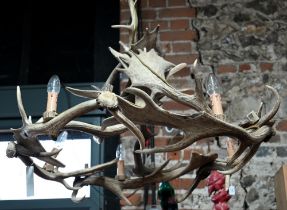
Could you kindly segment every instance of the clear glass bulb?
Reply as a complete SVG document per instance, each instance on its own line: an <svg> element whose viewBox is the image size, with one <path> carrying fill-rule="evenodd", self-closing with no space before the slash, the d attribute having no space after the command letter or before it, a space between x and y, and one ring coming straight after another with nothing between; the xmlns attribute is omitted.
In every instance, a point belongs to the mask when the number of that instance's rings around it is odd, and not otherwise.
<svg viewBox="0 0 287 210"><path fill-rule="evenodd" d="M222 92L222 90L221 85L219 79L214 75L216 74L210 73L208 76L207 80L206 85L207 94L210 96L214 94L221 94Z"/></svg>
<svg viewBox="0 0 287 210"><path fill-rule="evenodd" d="M119 160L124 160L125 154L125 150L122 144L119 144L116 151L116 158Z"/></svg>
<svg viewBox="0 0 287 210"><path fill-rule="evenodd" d="M61 88L60 80L58 76L57 75L53 75L49 80L47 87L47 92L52 92L59 93Z"/></svg>
<svg viewBox="0 0 287 210"><path fill-rule="evenodd" d="M62 149L64 145L64 143L68 138L68 132L66 131L64 131L59 134L55 143L57 149Z"/></svg>

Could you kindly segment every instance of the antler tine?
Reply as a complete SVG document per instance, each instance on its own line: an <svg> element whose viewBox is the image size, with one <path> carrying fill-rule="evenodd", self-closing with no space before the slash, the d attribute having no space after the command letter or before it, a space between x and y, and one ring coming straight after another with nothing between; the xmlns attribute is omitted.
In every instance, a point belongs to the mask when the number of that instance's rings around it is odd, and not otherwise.
<svg viewBox="0 0 287 210"><path fill-rule="evenodd" d="M147 178L151 177L151 178L161 173L164 173L163 169L169 164L170 160L169 159L167 160L162 164L161 165L161 166L157 168L150 174L145 177Z"/></svg>
<svg viewBox="0 0 287 210"><path fill-rule="evenodd" d="M17 101L18 107L22 120L23 125L24 127L26 125L31 123L29 121L27 115L24 108L21 95L21 91L19 86L17 86Z"/></svg>
<svg viewBox="0 0 287 210"><path fill-rule="evenodd" d="M208 177L210 173L211 169L210 168L210 164L205 165L207 166L201 166L203 167L199 168L196 174L196 177L193 182L191 186L185 194L181 198L177 198L177 203L181 203L182 202L189 197L196 188L200 182L201 181Z"/></svg>
<svg viewBox="0 0 287 210"><path fill-rule="evenodd" d="M34 173L38 175L40 177L44 179L58 182L62 184L69 190L75 190L79 189L75 187L72 187L66 183L63 179L63 178L56 177L55 174L48 172L42 168L40 167L35 163L33 161L30 157L19 155L19 157L26 166L34 166Z"/></svg>
<svg viewBox="0 0 287 210"><path fill-rule="evenodd" d="M79 203L86 197L84 196L80 198L77 198L77 196L78 190L73 190L72 194L71 199L74 203Z"/></svg>
<svg viewBox="0 0 287 210"><path fill-rule="evenodd" d="M277 112L280 106L280 97L278 91L274 88L270 86L266 85L266 87L272 91L275 96L276 100L274 105L270 111L260 119L258 123L257 122L256 126L260 126L264 125L264 124L272 119Z"/></svg>
<svg viewBox="0 0 287 210"><path fill-rule="evenodd" d="M91 185L95 185L104 187L112 192L120 198L124 200L129 205L133 205L125 195L124 196L123 189L125 189L125 185L124 182L121 182L117 180L108 177L100 176L90 176L78 182L79 187L80 186ZM74 191L76 196L77 192L77 191ZM136 188L131 188L134 189Z"/></svg>
<svg viewBox="0 0 287 210"><path fill-rule="evenodd" d="M214 162L218 156L217 154L201 155L197 153L192 153L189 163L185 166L169 172L163 173L162 170L167 164L169 162L167 161L158 169L152 174L145 177L141 177L132 179L127 179L123 181L119 181L114 179L102 176L90 176L81 180L79 186L91 185L95 185L104 187L120 197L126 200L126 202L130 204L130 202L123 193L123 189L137 189L145 185L156 182L161 181L167 181L181 176L195 169Z"/></svg>
<svg viewBox="0 0 287 210"><path fill-rule="evenodd" d="M179 64L174 67L169 71L167 76L166 79L167 80L173 75L186 67L188 65L185 63L181 63Z"/></svg>
<svg viewBox="0 0 287 210"><path fill-rule="evenodd" d="M248 145L242 142L241 142L237 150L234 154L227 162L227 166L229 166L233 164L235 160L241 156L248 146Z"/></svg>
<svg viewBox="0 0 287 210"><path fill-rule="evenodd" d="M114 48L109 47L110 52L113 54L113 55L120 63L124 68L128 68L127 64L125 63L128 62L130 60L129 56L126 54L120 53L113 49ZM118 70L119 68L119 66L118 66L114 69Z"/></svg>
<svg viewBox="0 0 287 210"><path fill-rule="evenodd" d="M55 177L56 176L60 178L66 178L80 176L86 176L91 175L97 172L102 171L105 169L115 165L117 163L117 159L114 159L114 160L101 164L88 168L83 169L65 173L59 172L55 173Z"/></svg>
<svg viewBox="0 0 287 210"><path fill-rule="evenodd" d="M177 164L169 168L164 170L164 169L168 164L170 161L171 160L166 160L160 167L156 168L149 168L143 165L141 157L141 154L135 152L133 153L134 157L134 167L133 171L136 175L144 177L151 177L159 173L167 173L175 170L181 167L182 167L183 153L181 150L181 154L179 160ZM139 149L139 144L140 143L136 142L134 147L134 151L135 151Z"/></svg>
<svg viewBox="0 0 287 210"><path fill-rule="evenodd" d="M250 150L241 160L237 161L238 162L232 165L234 166L230 169L224 170L217 170L221 173L225 175L228 175L233 174L240 170L254 155L257 151L260 145L261 144L256 144L252 146L251 145Z"/></svg>
<svg viewBox="0 0 287 210"><path fill-rule="evenodd" d="M117 125L121 123L119 122L118 121L114 116L110 116L112 117L109 117L103 120L101 125L103 128L104 129L107 127Z"/></svg>
<svg viewBox="0 0 287 210"><path fill-rule="evenodd" d="M145 139L143 135L140 130L136 127L136 125L121 113L118 109L114 110L112 109L108 109L111 114L121 123L125 125L137 138L140 144L141 149L145 148Z"/></svg>
<svg viewBox="0 0 287 210"><path fill-rule="evenodd" d="M72 190L77 190L81 187L79 186L70 187L65 180L65 179L71 177L88 176L100 171L104 171L103 170L116 164L117 163L117 159L115 159L106 163L94 166L90 168L64 173L57 171L52 172L54 173L49 172L44 169L40 167L32 161L32 159L28 157L20 155L20 159L25 163L25 165L29 166L33 165L35 168L35 173L39 176L45 179L54 181L62 183L67 189Z"/></svg>
<svg viewBox="0 0 287 210"><path fill-rule="evenodd" d="M25 130L26 130L28 134L34 136L32 135L46 134L54 136L57 136L60 130L64 128L69 122L75 118L80 116L86 113L94 110L100 107L98 103L97 99L93 99L81 103L61 113L49 121L48 122L33 124L26 126Z"/></svg>
<svg viewBox="0 0 287 210"><path fill-rule="evenodd" d="M155 124L180 128L180 126L184 126L183 122L181 118L184 115L178 115L174 113L164 109L159 106L152 100L148 94L138 88L130 87L126 89L125 88L125 92L135 95L143 99L145 103L145 107L139 107L121 97L118 97L119 101L119 106L127 117L141 124L147 123L148 124ZM190 115L186 115L186 120L191 117ZM149 112L149 115L145 114ZM154 117L152 116L156 116L156 118Z"/></svg>
<svg viewBox="0 0 287 210"><path fill-rule="evenodd" d="M142 159L141 154L133 152L134 162L134 166L133 170L134 174L138 176L142 176L142 177L148 174L152 173L153 172L151 171L155 169L148 168L144 165ZM134 147L134 151L140 149L140 145L138 141L136 141Z"/></svg>
<svg viewBox="0 0 287 210"><path fill-rule="evenodd" d="M128 130L127 129L123 124L118 124L107 126L98 126L87 123L76 121L70 121L69 123L64 126L64 129L76 130L85 132L91 134L95 136L104 137L110 137L116 135L118 135Z"/></svg>
<svg viewBox="0 0 287 210"><path fill-rule="evenodd" d="M184 155L184 150L180 150L180 155L178 160L176 164L167 169L163 170L163 172L167 172L175 170L175 169L179 168L183 165L182 161L183 163Z"/></svg>
<svg viewBox="0 0 287 210"><path fill-rule="evenodd" d="M116 73L118 73L118 70L116 69L120 68L121 64L120 63L118 64L117 65L112 71L106 81L104 85L105 86L109 84L113 84L113 82L114 82L116 77Z"/></svg>
<svg viewBox="0 0 287 210"><path fill-rule="evenodd" d="M259 118L261 118L262 114L263 106L263 102L261 102L259 106L258 111L256 113Z"/></svg>
<svg viewBox="0 0 287 210"><path fill-rule="evenodd" d="M94 99L98 97L100 95L100 91L94 90L82 90L69 87L66 87L66 91L67 90L74 95L81 97Z"/></svg>
<svg viewBox="0 0 287 210"><path fill-rule="evenodd" d="M15 154L7 157L15 157L17 155L27 156L36 157L51 157L58 154L62 149L57 149L53 151L49 152L44 152L32 151L23 146L12 141L10 141L7 148L7 154ZM63 165L62 163L58 165Z"/></svg>
<svg viewBox="0 0 287 210"><path fill-rule="evenodd" d="M129 46L130 46L137 41L137 37L138 19L136 9L135 7L136 1L135 2L132 0L128 0L129 7L131 15L131 21L130 25L112 25L112 28L119 28L128 29L130 31L129 34Z"/></svg>

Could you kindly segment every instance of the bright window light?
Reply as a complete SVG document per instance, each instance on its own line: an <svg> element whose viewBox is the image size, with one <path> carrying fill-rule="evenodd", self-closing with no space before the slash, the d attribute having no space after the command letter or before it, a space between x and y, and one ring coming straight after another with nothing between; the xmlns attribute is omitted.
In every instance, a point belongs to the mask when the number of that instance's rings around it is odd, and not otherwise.
<svg viewBox="0 0 287 210"><path fill-rule="evenodd" d="M61 184L57 182L52 182L41 178L34 174L34 196L27 197L26 180L26 167L19 158L14 158L11 159L6 157L6 150L8 142L3 140L0 144L0 166L1 170L0 177L0 200L12 200L35 199L46 199L67 198L71 198L72 191L67 189ZM65 141L63 149L57 157L62 163L66 164L66 168L60 168L60 172L67 172L76 170L90 166L91 154L91 139L78 139L76 140L69 140ZM51 151L54 146L55 148L55 142L51 140L47 140L45 141L41 141L41 143L47 151ZM78 196L80 197L84 195L90 198L90 187L84 187L79 192ZM44 162L34 158L34 162L40 166L44 166ZM71 178L66 181L72 186L74 179Z"/></svg>

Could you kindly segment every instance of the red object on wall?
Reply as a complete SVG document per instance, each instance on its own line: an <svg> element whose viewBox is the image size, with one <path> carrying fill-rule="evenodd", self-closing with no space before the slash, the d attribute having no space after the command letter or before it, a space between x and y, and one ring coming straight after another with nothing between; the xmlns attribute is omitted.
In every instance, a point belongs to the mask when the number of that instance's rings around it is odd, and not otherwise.
<svg viewBox="0 0 287 210"><path fill-rule="evenodd" d="M214 205L213 210L229 210L229 207L227 203L228 201L231 197L228 192L228 191L225 190L225 176L216 171L212 171L207 181L209 195L213 194L211 199L214 203Z"/></svg>
<svg viewBox="0 0 287 210"><path fill-rule="evenodd" d="M213 210L229 210L229 208L228 204L224 202L220 202L220 203L215 204L213 208Z"/></svg>
<svg viewBox="0 0 287 210"><path fill-rule="evenodd" d="M225 176L216 171L212 171L210 176L209 176L207 184L208 186L208 192L210 196L213 192L214 192L224 188L225 180Z"/></svg>

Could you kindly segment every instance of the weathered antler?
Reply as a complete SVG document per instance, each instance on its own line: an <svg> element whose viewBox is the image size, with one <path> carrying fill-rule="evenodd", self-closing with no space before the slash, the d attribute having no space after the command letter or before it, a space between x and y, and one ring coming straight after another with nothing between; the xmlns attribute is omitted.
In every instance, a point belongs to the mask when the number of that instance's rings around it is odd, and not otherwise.
<svg viewBox="0 0 287 210"><path fill-rule="evenodd" d="M127 203L131 204L129 200L125 196L123 193L123 189L134 189L141 188L142 186L163 181L167 181L173 179L174 179L191 171L198 168L203 165L207 164L214 161L217 157L217 154L207 155L203 155L196 153L192 153L189 163L185 166L168 172L163 172L162 169L166 166L168 162L166 162L159 168L155 171L149 175L144 176L138 178L128 179L124 181L120 181L106 177L98 176L90 176L78 182L77 186L96 185L104 187L120 197L120 198L125 199Z"/></svg>
<svg viewBox="0 0 287 210"><path fill-rule="evenodd" d="M152 31L146 30L141 40L137 41L137 18L134 0L128 0L132 18L131 24L127 26L118 25L114 28L125 28L129 30L129 44L122 54L110 48L111 52L119 62L102 88L96 88L92 90L81 90L67 87L68 91L77 96L86 98L88 100L66 110L47 121L40 120L35 123L29 121L22 102L20 87L17 87L17 101L20 114L22 118L22 128L12 129L14 140L9 143L6 153L9 158L18 157L28 166L34 165L34 172L42 178L62 183L68 190L73 190L72 197L73 201L80 201L76 197L78 189L86 185L94 185L101 186L111 191L130 204L130 202L123 192L127 189L137 189L149 184L173 179L195 170L197 175L195 180L185 195L177 200L181 201L186 199L196 187L201 180L207 177L212 170L218 170L224 174L231 174L241 169L254 155L262 142L269 140L274 133L272 127L274 123L272 119L279 109L280 99L278 93L274 88L266 86L275 96L275 102L273 107L266 115L262 116L262 105L257 113L253 113L256 117L239 124L230 123L217 118L212 112L204 95L202 83L202 75L193 67L195 71L195 95L185 94L175 88L166 81L168 77L186 67L185 63L177 65L167 61L156 52L156 41L159 27ZM103 139L111 136L118 135L128 130L135 136L137 140L134 150L134 176L121 181L115 178L102 176L100 172L118 163L116 159L96 166L66 173L60 172L60 167L66 166L53 157L62 150L55 150L48 153L38 140L39 135L49 135L55 138L62 130L74 130L88 133ZM145 167L142 160L142 154L149 154L182 151L201 139L218 136L228 136L238 141L239 145L234 155L228 160L219 160L216 154L204 154L192 153L189 162L185 166L182 161L175 165L168 168L169 160L156 167ZM153 125L166 126L180 130L183 134L183 138L175 143L160 147L150 148L145 148L145 138L138 126L142 125ZM100 126L81 122L74 119L97 109L104 109L113 115L104 120ZM175 102L189 107L192 111L180 114L165 109L161 106L163 97L169 98ZM112 92L115 74L120 72L126 74L129 80L129 85L118 95ZM48 171L34 163L31 156L55 166L53 171ZM73 186L68 185L65 179L75 177Z"/></svg>
<svg viewBox="0 0 287 210"><path fill-rule="evenodd" d="M137 41L137 37L138 19L137 12L135 6L136 2L135 2L132 0L128 0L129 7L130 9L131 17L131 21L130 25L113 25L112 28L120 28L127 29L129 32L129 46L130 46Z"/></svg>

